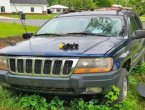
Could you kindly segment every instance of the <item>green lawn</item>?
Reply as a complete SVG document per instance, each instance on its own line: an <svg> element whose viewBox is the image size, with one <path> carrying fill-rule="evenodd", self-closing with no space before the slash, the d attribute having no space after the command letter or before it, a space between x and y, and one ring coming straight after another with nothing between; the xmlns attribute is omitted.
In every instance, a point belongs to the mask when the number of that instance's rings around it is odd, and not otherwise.
<svg viewBox="0 0 145 110"><path fill-rule="evenodd" d="M3 38L17 36L21 36L24 32L25 34L25 31L23 25L14 23L6 23L0 22L0 38ZM28 33L29 32L36 32L36 30L40 27L31 26L27 26Z"/></svg>
<svg viewBox="0 0 145 110"><path fill-rule="evenodd" d="M26 13L26 19L50 19L54 17L55 15L56 17L56 14L52 14L44 15L27 15ZM19 16L17 15L12 14L8 15L0 15L1 16L10 17L15 18L19 18Z"/></svg>
<svg viewBox="0 0 145 110"><path fill-rule="evenodd" d="M141 21L145 22L145 16L141 16L143 17L140 17Z"/></svg>

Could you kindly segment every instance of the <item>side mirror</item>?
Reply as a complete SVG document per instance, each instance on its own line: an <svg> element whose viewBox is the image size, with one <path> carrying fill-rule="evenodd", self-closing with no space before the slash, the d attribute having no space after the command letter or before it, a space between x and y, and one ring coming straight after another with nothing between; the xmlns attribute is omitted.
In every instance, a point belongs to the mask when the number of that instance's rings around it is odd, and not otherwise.
<svg viewBox="0 0 145 110"><path fill-rule="evenodd" d="M23 39L30 39L33 35L33 33L25 33L22 35Z"/></svg>
<svg viewBox="0 0 145 110"><path fill-rule="evenodd" d="M135 32L135 36L133 36L133 39L136 39L145 38L145 30L138 30Z"/></svg>

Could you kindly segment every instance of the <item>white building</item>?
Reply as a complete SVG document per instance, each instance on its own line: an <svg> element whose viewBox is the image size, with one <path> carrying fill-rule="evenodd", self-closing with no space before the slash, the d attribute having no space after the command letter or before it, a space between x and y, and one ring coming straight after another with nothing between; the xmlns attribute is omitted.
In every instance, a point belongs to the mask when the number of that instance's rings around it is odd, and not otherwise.
<svg viewBox="0 0 145 110"><path fill-rule="evenodd" d="M12 13L16 12L31 13L35 13L42 14L40 13L47 14L47 8L48 4L47 0L0 0L0 13Z"/></svg>
<svg viewBox="0 0 145 110"><path fill-rule="evenodd" d="M47 8L49 9L53 12L51 13L62 13L68 9L68 7L60 5L54 5Z"/></svg>

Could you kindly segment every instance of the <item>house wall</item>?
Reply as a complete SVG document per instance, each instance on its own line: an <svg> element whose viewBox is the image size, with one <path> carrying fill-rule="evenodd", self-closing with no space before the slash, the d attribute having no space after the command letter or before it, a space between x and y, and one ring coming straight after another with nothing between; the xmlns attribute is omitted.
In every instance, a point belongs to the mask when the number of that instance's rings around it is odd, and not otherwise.
<svg viewBox="0 0 145 110"><path fill-rule="evenodd" d="M12 3L11 6L11 12L16 12L16 11L15 6L17 7L17 10L20 11L24 12L25 13L40 13L47 12L47 5L40 5L28 4L30 5L26 4L14 4L16 5L14 6ZM34 12L31 12L31 8L34 8Z"/></svg>
<svg viewBox="0 0 145 110"><path fill-rule="evenodd" d="M0 0L0 13L1 11L1 7L4 6L5 8L5 12L10 13L11 12L10 1L8 0Z"/></svg>

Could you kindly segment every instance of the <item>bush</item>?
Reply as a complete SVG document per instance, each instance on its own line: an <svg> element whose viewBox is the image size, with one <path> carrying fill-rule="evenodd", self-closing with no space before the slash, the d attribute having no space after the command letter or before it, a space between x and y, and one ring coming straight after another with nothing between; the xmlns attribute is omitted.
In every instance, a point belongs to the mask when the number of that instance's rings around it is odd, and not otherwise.
<svg viewBox="0 0 145 110"><path fill-rule="evenodd" d="M27 96L23 96L20 100L20 104L21 104L23 108L34 110L47 110L48 107L48 103L46 102L46 98L42 97L38 95L34 95L30 96L26 95Z"/></svg>

